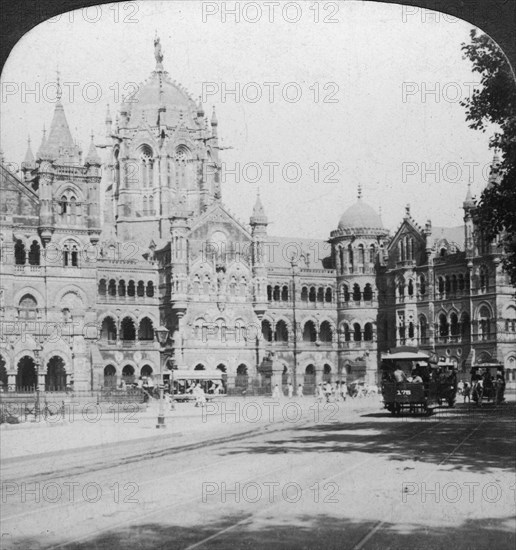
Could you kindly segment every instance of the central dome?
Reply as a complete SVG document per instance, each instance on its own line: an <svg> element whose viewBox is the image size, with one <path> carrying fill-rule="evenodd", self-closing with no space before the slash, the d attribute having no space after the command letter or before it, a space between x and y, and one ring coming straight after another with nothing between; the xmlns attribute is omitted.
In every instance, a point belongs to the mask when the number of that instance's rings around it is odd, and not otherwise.
<svg viewBox="0 0 516 550"><path fill-rule="evenodd" d="M373 229L383 229L383 224L379 214L359 197L358 201L346 210L341 217L338 226L339 229L368 228Z"/></svg>
<svg viewBox="0 0 516 550"><path fill-rule="evenodd" d="M132 125L138 124L143 117L148 121L151 127L157 119L160 105L166 106L165 123L173 127L178 122L181 112L186 121L191 123L196 114L196 104L186 90L169 79L166 72L162 72L154 71L146 82L140 86L136 93L132 94L126 101L130 118Z"/></svg>

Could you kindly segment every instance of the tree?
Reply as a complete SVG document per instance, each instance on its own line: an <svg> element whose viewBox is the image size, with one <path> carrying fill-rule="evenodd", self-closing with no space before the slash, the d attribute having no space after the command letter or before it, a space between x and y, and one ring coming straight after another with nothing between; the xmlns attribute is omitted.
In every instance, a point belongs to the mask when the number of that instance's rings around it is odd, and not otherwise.
<svg viewBox="0 0 516 550"><path fill-rule="evenodd" d="M473 91L472 95L461 103L466 109L466 119L469 123L470 128L484 132L493 124L496 129L490 140L490 147L501 152L501 162L493 167L492 178L477 202L473 218L478 227L485 237L491 241L496 239L504 251L503 266L509 275L512 285L516 285L516 84L513 72L503 52L490 37L474 29L470 32L471 44L462 44L462 50L473 65L473 71L481 74L481 86Z"/></svg>

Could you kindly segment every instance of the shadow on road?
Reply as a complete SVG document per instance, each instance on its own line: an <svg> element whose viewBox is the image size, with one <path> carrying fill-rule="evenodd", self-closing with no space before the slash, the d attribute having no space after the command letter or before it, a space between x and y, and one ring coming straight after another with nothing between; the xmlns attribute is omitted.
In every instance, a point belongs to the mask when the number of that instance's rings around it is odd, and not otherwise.
<svg viewBox="0 0 516 550"><path fill-rule="evenodd" d="M227 516L218 521L195 527L154 523L150 523L118 529L101 534L85 542L69 544L65 547L70 550L156 550L160 549L173 550L184 549L224 530L228 530L199 547L221 549L259 549L340 550L353 548L377 525L378 521L357 521L347 518L339 518L325 514L295 516L287 523L276 517L267 517L267 526L243 514ZM457 550L469 550L473 548L495 548L499 550L513 550L515 546L514 518L504 517L461 522L452 528L434 528L429 532L427 526L413 523L407 524L384 523L371 539L364 544L364 550L383 550L390 547L399 550L435 550L452 547ZM20 548L43 549L36 539L19 540ZM227 529L239 523L235 529Z"/></svg>
<svg viewBox="0 0 516 550"><path fill-rule="evenodd" d="M288 437L281 439L271 437L264 445L251 442L225 450L225 454L249 454L318 453L349 453L356 452L382 455L391 460L418 460L438 464L473 430L472 435L445 460L448 467L478 473L487 473L495 468L514 470L516 458L515 406L496 411L474 415L465 415L459 412L452 416L425 421L401 419L395 417L382 422L372 420L359 422L316 424L291 431ZM378 417L377 413L368 413L361 418Z"/></svg>

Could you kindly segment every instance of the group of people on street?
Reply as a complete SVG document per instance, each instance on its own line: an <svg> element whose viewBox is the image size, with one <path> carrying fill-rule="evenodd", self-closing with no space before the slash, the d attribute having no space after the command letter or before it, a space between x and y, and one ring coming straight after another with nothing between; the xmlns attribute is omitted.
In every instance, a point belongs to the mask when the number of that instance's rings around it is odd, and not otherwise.
<svg viewBox="0 0 516 550"><path fill-rule="evenodd" d="M319 383L315 388L315 398L319 401L323 401L330 402L331 400L338 401L340 400L345 401L348 394L348 389L345 382L338 382L334 384L327 382L323 384ZM272 398L277 399L286 395L277 383L272 390ZM294 387L291 382L287 386L287 396L290 400L294 395ZM296 397L300 398L304 397L303 384L298 384L296 392Z"/></svg>
<svg viewBox="0 0 516 550"><path fill-rule="evenodd" d="M505 401L505 377L502 369L497 369L496 376L492 376L488 368L483 369L478 367L471 370L471 384L459 382L459 388L464 398L464 402L470 402L472 397L480 407L485 395L489 400L491 399L496 403L501 403Z"/></svg>

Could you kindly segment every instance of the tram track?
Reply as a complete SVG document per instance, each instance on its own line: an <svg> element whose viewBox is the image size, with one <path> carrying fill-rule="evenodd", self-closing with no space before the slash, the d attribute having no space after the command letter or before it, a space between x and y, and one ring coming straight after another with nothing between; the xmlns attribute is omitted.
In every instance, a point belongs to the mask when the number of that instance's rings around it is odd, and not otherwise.
<svg viewBox="0 0 516 550"><path fill-rule="evenodd" d="M123 512L131 515L121 521L101 528L95 527L79 537L47 548L56 549L64 548L84 542L95 536L120 528L126 527L150 518L158 519L163 513L167 515L178 507L190 505L200 500L199 493L192 498L190 489L178 494L174 494L175 502L169 504L161 502L156 504L154 509L143 513L138 506ZM247 517L214 533L203 539L185 547L189 550L201 547L213 540L218 538L245 525L264 512L281 504L278 502L261 508ZM226 438L222 441L211 441L209 445L204 444L196 445L194 450L190 445L182 447L181 451L195 450L201 446L208 447L213 451L218 447L234 441L251 440L261 435L273 435L292 428L292 423L273 430L261 430L259 434L254 431L250 434L245 433L239 434L232 438ZM159 482L164 483L169 478L177 478L186 474L206 470L207 466L227 466L240 458L238 454L230 458L225 458L215 462L209 460L201 465L165 476L154 477L140 483L141 487ZM366 466L375 459L374 455L352 466L348 467L329 476L323 476L320 481L328 482L349 474ZM453 417L448 417L444 419L436 419L425 429L416 431L399 440L400 445L424 435L445 423ZM482 424L478 424L469 431L462 440L450 450L429 476L436 472L466 441L472 437ZM387 521L387 514L382 520L378 522L353 546L353 550L360 550ZM288 463L273 470L248 476L236 482L243 484L249 481L255 481L292 468ZM141 466L149 469L149 460L162 458L168 454L165 449L144 457L146 460L140 462ZM356 428L357 424L353 421L338 425L343 430ZM5 520L10 521L28 513L26 512L3 518ZM308 420L296 427L301 430L314 423ZM44 511L57 510L67 503L53 507L44 507ZM42 508L38 507L29 513L40 513ZM313 480L303 488L303 491L308 491ZM109 472L105 471L105 481L109 479ZM173 448L167 451L175 453L177 449ZM415 422L406 425L418 426ZM89 472L98 471L97 467ZM117 462L116 466L124 465ZM79 474L86 475L87 471Z"/></svg>
<svg viewBox="0 0 516 550"><path fill-rule="evenodd" d="M433 470L420 481L420 483L424 483L430 480L438 471L441 466L448 460L473 436L475 432L479 430L486 420L484 418L480 423L473 427L465 437L448 453L446 455ZM367 543L375 536L388 521L388 518L393 516L398 504L385 515L383 519L379 521L353 546L351 550L362 550Z"/></svg>
<svg viewBox="0 0 516 550"><path fill-rule="evenodd" d="M264 512L263 508L257 513L221 530L214 534L204 539L186 547L184 550L193 550L202 547L215 539L251 522L252 518L257 516ZM374 456L371 457L354 466L347 468L332 475L323 477L318 481L323 482L333 481L366 466L377 458ZM433 429L438 424L436 423L427 428L407 437L400 440L400 443L405 443ZM307 486L303 487L303 492L307 491L311 487ZM267 507L267 512L270 512L271 506ZM457 445L453 452L458 449ZM310 485L314 482L311 479ZM279 501L276 505L282 504ZM354 546L352 550L356 550Z"/></svg>
<svg viewBox="0 0 516 550"><path fill-rule="evenodd" d="M186 547L184 550L192 550L203 546L209 542L248 523L255 517L265 512L269 512L276 506L280 505L281 501L274 504L269 503L264 507L255 513L209 536L204 539ZM327 482L351 473L366 466L376 458L372 455L371 457L341 471L334 475L324 477L321 481ZM270 470L260 475L239 479L236 483L244 484L249 481L255 482L262 477L270 478L271 474L286 470L290 470L292 466L288 465L274 470ZM413 439L435 428L440 422L433 422L431 426L423 430L419 430L414 434L400 440L400 443L404 443ZM176 504L161 511L164 513L169 513L171 509L184 504L199 501L199 496ZM57 550L61 548L65 548L71 544L78 542L77 540L65 543L61 545L49 548L48 550ZM145 519L152 516L159 515L160 511L155 511L145 515ZM345 425L342 425L342 429L356 427L355 423L349 423ZM309 490L309 486L313 484L313 479L310 483L303 487L301 491L305 492ZM128 520L115 525L121 527L125 526L132 521ZM101 533L113 529L113 525L108 528L100 531L96 530L95 533ZM88 536L79 539L82 540L88 540ZM143 519L139 515L137 519Z"/></svg>

